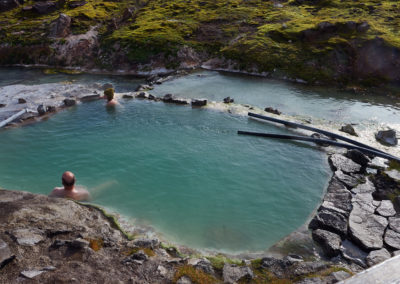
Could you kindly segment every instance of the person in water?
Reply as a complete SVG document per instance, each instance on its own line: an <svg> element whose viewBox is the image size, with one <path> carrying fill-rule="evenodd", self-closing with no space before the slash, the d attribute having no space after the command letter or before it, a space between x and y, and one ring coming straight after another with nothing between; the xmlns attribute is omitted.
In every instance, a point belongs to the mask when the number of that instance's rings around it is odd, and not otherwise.
<svg viewBox="0 0 400 284"><path fill-rule="evenodd" d="M56 197L69 198L80 201L85 201L90 199L90 195L88 191L86 189L82 188L77 188L75 185L75 177L73 173L69 171L67 171L63 173L62 177L62 181L63 187L55 187L51 193L48 195L51 197Z"/></svg>
<svg viewBox="0 0 400 284"><path fill-rule="evenodd" d="M113 88L109 88L104 91L104 98L107 99L107 103L106 106L114 106L118 104L116 100L114 98L114 90Z"/></svg>

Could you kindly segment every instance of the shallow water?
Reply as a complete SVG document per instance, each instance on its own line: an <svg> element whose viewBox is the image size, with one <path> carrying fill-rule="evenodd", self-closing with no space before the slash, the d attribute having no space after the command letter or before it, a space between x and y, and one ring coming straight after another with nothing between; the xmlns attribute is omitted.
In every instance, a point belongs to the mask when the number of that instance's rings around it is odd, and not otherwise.
<svg viewBox="0 0 400 284"><path fill-rule="evenodd" d="M45 122L20 128L1 131L0 166L1 186L9 189L16 188L46 194L55 186L60 185L60 175L66 169L76 173L78 183L88 187L92 191L97 188L94 202L116 210L123 215L135 218L139 224L153 226L169 240L196 248L216 249L229 252L254 251L266 249L304 223L319 201L330 174L326 162L325 154L305 144L283 143L250 137L243 137L236 134L237 129L265 130L271 128L278 133L286 133L284 129L260 124L243 117L233 116L219 112L138 100L127 101L115 111L106 111L101 102L88 103L62 112Z"/></svg>

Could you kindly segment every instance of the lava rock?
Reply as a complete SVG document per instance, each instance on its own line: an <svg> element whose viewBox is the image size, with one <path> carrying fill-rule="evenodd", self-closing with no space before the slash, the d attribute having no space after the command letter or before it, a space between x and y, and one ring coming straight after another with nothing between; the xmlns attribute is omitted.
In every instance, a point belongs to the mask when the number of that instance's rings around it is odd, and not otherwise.
<svg viewBox="0 0 400 284"><path fill-rule="evenodd" d="M224 97L223 102L227 104L235 102L234 101L234 99L229 97L229 96L225 98Z"/></svg>
<svg viewBox="0 0 400 284"><path fill-rule="evenodd" d="M194 99L191 101L191 105L195 107L199 107L206 106L207 104L207 100L205 99Z"/></svg>
<svg viewBox="0 0 400 284"><path fill-rule="evenodd" d="M345 173L356 173L360 172L362 166L354 162L350 159L340 154L334 154L329 157L329 162L331 166L334 171L340 170Z"/></svg>
<svg viewBox="0 0 400 284"><path fill-rule="evenodd" d="M339 129L339 130L343 132L347 133L353 136L357 136L358 138L358 135L351 124L347 124L343 126Z"/></svg>
<svg viewBox="0 0 400 284"><path fill-rule="evenodd" d="M223 278L225 283L235 283L241 279L245 279L250 280L254 278L254 275L252 271L249 267L245 266L238 266L234 264L225 264L223 268Z"/></svg>
<svg viewBox="0 0 400 284"><path fill-rule="evenodd" d="M369 158L360 151L356 149L351 149L346 152L345 156L350 159L354 162L362 166L363 167L367 167L368 165L371 161Z"/></svg>
<svg viewBox="0 0 400 284"><path fill-rule="evenodd" d="M377 135L376 133L375 136L376 140L382 144L385 145L391 146L395 146L398 144L398 140L396 136L396 131L391 129L390 130L378 131Z"/></svg>
<svg viewBox="0 0 400 284"><path fill-rule="evenodd" d="M0 269L2 268L11 261L15 258L15 255L11 253L10 249L7 243L1 239L0 240Z"/></svg>
<svg viewBox="0 0 400 284"><path fill-rule="evenodd" d="M325 254L329 257L333 257L338 255L340 252L341 241L341 237L338 235L334 233L325 230L317 229L312 232L312 236L313 240L319 244L323 250Z"/></svg>
<svg viewBox="0 0 400 284"><path fill-rule="evenodd" d="M347 217L340 213L332 210L325 210L325 209L318 212L316 216L312 219L309 225L309 229L322 229L336 233L343 237L347 235L347 231L348 223Z"/></svg>
<svg viewBox="0 0 400 284"><path fill-rule="evenodd" d="M76 104L76 100L74 99L64 99L64 101L63 101L65 106L67 107L74 106Z"/></svg>
<svg viewBox="0 0 400 284"><path fill-rule="evenodd" d="M70 34L71 18L65 14L61 13L57 19L50 24L50 30L49 37L59 38L68 36Z"/></svg>
<svg viewBox="0 0 400 284"><path fill-rule="evenodd" d="M44 105L40 104L42 105L40 105L37 107L37 111L39 115L44 115L46 113L46 109L45 109Z"/></svg>
<svg viewBox="0 0 400 284"><path fill-rule="evenodd" d="M400 233L390 229L388 229L385 234L384 238L385 244L386 244L391 247L398 250L399 248L400 250Z"/></svg>
<svg viewBox="0 0 400 284"><path fill-rule="evenodd" d="M267 107L263 110L266 112L272 113L278 115L282 114L281 113L278 109L274 109L271 107Z"/></svg>
<svg viewBox="0 0 400 284"><path fill-rule="evenodd" d="M382 200L382 201L376 211L378 214L384 217L391 217L397 214L393 206L393 203L389 200Z"/></svg>
<svg viewBox="0 0 400 284"><path fill-rule="evenodd" d="M390 258L391 258L391 254L384 248L383 248L379 250L374 250L370 252L368 256L366 258L367 265L370 267Z"/></svg>

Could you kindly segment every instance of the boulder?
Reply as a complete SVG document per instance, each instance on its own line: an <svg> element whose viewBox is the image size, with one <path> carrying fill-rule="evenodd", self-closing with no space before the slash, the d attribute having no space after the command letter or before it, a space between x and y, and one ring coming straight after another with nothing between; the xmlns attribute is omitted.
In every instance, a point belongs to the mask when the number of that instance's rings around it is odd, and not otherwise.
<svg viewBox="0 0 400 284"><path fill-rule="evenodd" d="M252 271L249 267L245 266L238 266L234 264L225 264L223 268L223 279L225 283L235 283L242 279L250 280L254 278L254 275Z"/></svg>
<svg viewBox="0 0 400 284"><path fill-rule="evenodd" d="M317 229L312 232L312 237L314 241L318 243L321 247L324 253L329 257L333 257L339 254L340 252L341 240L340 236L334 233L325 230Z"/></svg>
<svg viewBox="0 0 400 284"><path fill-rule="evenodd" d="M374 250L370 252L366 258L367 265L370 267L390 258L391 258L391 254L384 248L383 248L379 250Z"/></svg>
<svg viewBox="0 0 400 284"><path fill-rule="evenodd" d="M55 11L57 8L57 2L45 1L47 2L39 2L35 3L32 7L32 11L33 11L39 14L48 14Z"/></svg>
<svg viewBox="0 0 400 284"><path fill-rule="evenodd" d="M331 283L335 283L341 281L342 281L352 276L351 275L351 274L345 271L335 271L337 272L333 272L328 276L333 279Z"/></svg>
<svg viewBox="0 0 400 284"><path fill-rule="evenodd" d="M339 129L339 130L343 132L347 133L353 136L357 136L358 138L358 135L351 124L347 124L343 126Z"/></svg>
<svg viewBox="0 0 400 284"><path fill-rule="evenodd" d="M345 173L356 173L360 172L362 166L354 162L350 159L340 154L334 154L329 157L329 162L331 166L331 168L335 171L340 170Z"/></svg>
<svg viewBox="0 0 400 284"><path fill-rule="evenodd" d="M2 104L1 102L0 107L1 108L6 107L6 104Z"/></svg>
<svg viewBox="0 0 400 284"><path fill-rule="evenodd" d="M386 217L390 217L396 215L396 212L394 208L393 203L389 200L382 200L379 206L376 211L379 215Z"/></svg>
<svg viewBox="0 0 400 284"><path fill-rule="evenodd" d="M145 248L156 249L160 244L159 240L157 239L149 239L141 238L133 241L133 245L137 247Z"/></svg>
<svg viewBox="0 0 400 284"><path fill-rule="evenodd" d="M400 183L400 171L399 171L395 169L389 171L385 171L386 174L392 179L399 183Z"/></svg>
<svg viewBox="0 0 400 284"><path fill-rule="evenodd" d="M398 233L400 233L400 217L390 217L389 220L389 225L390 229L391 229L397 232Z"/></svg>
<svg viewBox="0 0 400 284"><path fill-rule="evenodd" d="M23 104L27 102L24 98L19 98L18 100L18 104Z"/></svg>
<svg viewBox="0 0 400 284"><path fill-rule="evenodd" d="M70 32L71 21L71 17L70 17L65 14L61 13L57 19L53 21L50 25L50 31L49 35L50 37L59 38L63 38L69 35L71 31Z"/></svg>
<svg viewBox="0 0 400 284"><path fill-rule="evenodd" d="M321 229L333 232L338 234L343 237L347 235L347 230L348 224L347 217L337 211L329 210L324 209L318 212L316 216L312 219L309 225L309 229Z"/></svg>
<svg viewBox="0 0 400 284"><path fill-rule="evenodd" d="M37 111L40 116L45 114L46 112L46 110L43 104L42 104L37 107Z"/></svg>
<svg viewBox="0 0 400 284"><path fill-rule="evenodd" d="M72 9L83 6L87 4L87 1L69 1L68 3L68 7Z"/></svg>
<svg viewBox="0 0 400 284"><path fill-rule="evenodd" d="M374 184L368 179L367 178L366 182L358 185L352 189L351 188L351 192L354 194L361 193L371 193L371 194L376 190Z"/></svg>
<svg viewBox="0 0 400 284"><path fill-rule="evenodd" d="M136 98L142 99L146 99L148 96L149 95L145 92L138 92L140 93L136 95Z"/></svg>
<svg viewBox="0 0 400 284"><path fill-rule="evenodd" d="M9 247L7 243L1 239L0 240L0 269L2 268L16 257L15 256L13 253L12 254Z"/></svg>
<svg viewBox="0 0 400 284"><path fill-rule="evenodd" d="M76 100L74 99L64 99L64 101L63 101L65 106L67 107L74 106L76 104Z"/></svg>
<svg viewBox="0 0 400 284"><path fill-rule="evenodd" d="M21 229L17 229L12 232L11 235L16 242L20 245L25 246L33 246L44 240L44 236L43 232L39 230Z"/></svg>
<svg viewBox="0 0 400 284"><path fill-rule="evenodd" d="M265 257L261 259L261 267L271 272L275 275L280 278L284 278L287 276L287 272L289 268L292 264L293 263L289 261L284 259L279 259L272 257Z"/></svg>
<svg viewBox="0 0 400 284"><path fill-rule="evenodd" d="M266 112L272 113L278 115L282 114L281 113L279 110L275 109L274 109L271 107L267 107L263 110Z"/></svg>
<svg viewBox="0 0 400 284"><path fill-rule="evenodd" d="M346 240L345 239L342 243L340 250L343 257L345 259L360 266L365 268L367 267L366 260L368 253L364 251L350 241Z"/></svg>
<svg viewBox="0 0 400 284"><path fill-rule="evenodd" d="M234 101L234 99L229 97L229 96L225 98L224 97L223 102L227 104L235 102Z"/></svg>
<svg viewBox="0 0 400 284"><path fill-rule="evenodd" d="M347 187L347 188L351 188L356 187L359 183L359 179L355 177L348 175L345 174L341 171L339 170L335 172L335 177Z"/></svg>
<svg viewBox="0 0 400 284"><path fill-rule="evenodd" d="M206 106L207 104L207 100L205 99L194 99L191 101L191 105L195 107L199 107Z"/></svg>
<svg viewBox="0 0 400 284"><path fill-rule="evenodd" d="M56 107L54 106L46 106L46 112L55 112L56 111Z"/></svg>
<svg viewBox="0 0 400 284"><path fill-rule="evenodd" d="M309 274L314 274L325 269L329 267L329 265L328 264L321 261L317 262L304 262L296 264L292 269L292 274L296 277Z"/></svg>
<svg viewBox="0 0 400 284"><path fill-rule="evenodd" d="M375 137L377 141L384 145L392 146L396 146L398 144L398 140L396 136L396 131L391 129L390 130L386 130L378 131L379 132L375 134Z"/></svg>
<svg viewBox="0 0 400 284"><path fill-rule="evenodd" d="M385 244L397 250L399 250L400 248L400 233L390 229L388 229L385 234L384 238Z"/></svg>
<svg viewBox="0 0 400 284"><path fill-rule="evenodd" d="M376 157L371 160L371 161L368 165L369 167L379 169L383 169L388 168L388 160L380 157Z"/></svg>
<svg viewBox="0 0 400 284"><path fill-rule="evenodd" d="M360 151L356 149L351 149L346 152L345 156L350 159L354 162L362 166L363 167L367 167L368 165L371 161L367 156Z"/></svg>
<svg viewBox="0 0 400 284"><path fill-rule="evenodd" d="M136 91L142 91L151 90L155 88L149 85L141 84L136 88L135 92Z"/></svg>
<svg viewBox="0 0 400 284"><path fill-rule="evenodd" d="M216 274L215 273L214 269L211 263L208 259L204 258L199 261L193 266L197 269L199 269L208 274L212 275Z"/></svg>
<svg viewBox="0 0 400 284"><path fill-rule="evenodd" d="M337 212L342 214L345 216L349 215L352 208L351 200L352 196L350 192L342 185L338 183L333 179L328 187L327 192L324 197L324 200L318 211L324 210L329 210Z"/></svg>

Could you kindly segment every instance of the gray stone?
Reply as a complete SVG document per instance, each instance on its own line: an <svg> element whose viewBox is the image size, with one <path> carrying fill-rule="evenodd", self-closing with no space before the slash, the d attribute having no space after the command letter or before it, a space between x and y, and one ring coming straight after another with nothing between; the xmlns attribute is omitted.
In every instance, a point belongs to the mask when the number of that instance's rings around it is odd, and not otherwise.
<svg viewBox="0 0 400 284"><path fill-rule="evenodd" d="M359 184L359 180L355 177L348 175L345 174L341 171L339 170L335 172L335 177L340 181L348 188L352 188L358 185Z"/></svg>
<svg viewBox="0 0 400 284"><path fill-rule="evenodd" d="M343 257L345 259L360 266L365 268L367 267L366 262L367 253L355 245L351 242L345 239L342 243L340 250Z"/></svg>
<svg viewBox="0 0 400 284"><path fill-rule="evenodd" d="M43 104L42 104L37 107L37 111L39 115L44 115L46 112L46 110Z"/></svg>
<svg viewBox="0 0 400 284"><path fill-rule="evenodd" d="M343 126L339 129L339 130L343 132L347 133L353 136L357 136L358 138L358 135L351 124L347 124Z"/></svg>
<svg viewBox="0 0 400 284"><path fill-rule="evenodd" d="M192 282L190 278L186 276L182 276L181 279L180 277L176 283L177 284L192 284Z"/></svg>
<svg viewBox="0 0 400 284"><path fill-rule="evenodd" d="M374 250L369 253L369 254L366 258L367 265L370 267L384 261L385 260L391 258L390 252L383 248L379 250Z"/></svg>
<svg viewBox="0 0 400 284"><path fill-rule="evenodd" d="M45 271L37 270L26 270L21 272L21 275L29 279L32 279L37 276L43 273Z"/></svg>
<svg viewBox="0 0 400 284"><path fill-rule="evenodd" d="M76 100L74 99L64 99L64 105L68 107L73 106L76 104Z"/></svg>
<svg viewBox="0 0 400 284"><path fill-rule="evenodd" d="M61 38L67 37L70 33L71 19L68 15L61 13L57 19L53 21L50 25L50 31L49 36L52 37L58 38L63 37Z"/></svg>
<svg viewBox="0 0 400 284"><path fill-rule="evenodd" d="M0 240L0 269L3 267L13 259L15 258L15 255L11 253L8 244L1 239Z"/></svg>
<svg viewBox="0 0 400 284"><path fill-rule="evenodd" d="M147 239L141 238L143 239L138 239L133 241L133 244L138 247L145 248L149 248L154 249L158 247L160 243L158 239Z"/></svg>
<svg viewBox="0 0 400 284"><path fill-rule="evenodd" d="M223 102L227 104L235 102L234 101L234 99L229 97L229 96L225 98L224 97Z"/></svg>
<svg viewBox="0 0 400 284"><path fill-rule="evenodd" d="M197 264L193 266L197 269L199 269L208 274L214 275L215 273L215 272L211 263L208 259L204 258L197 262Z"/></svg>
<svg viewBox="0 0 400 284"><path fill-rule="evenodd" d="M136 98L142 99L146 99L148 97L148 93L146 92L139 92L136 96Z"/></svg>
<svg viewBox="0 0 400 284"><path fill-rule="evenodd" d="M345 271L337 271L332 273L329 275L333 277L334 282L338 282L346 279L350 277L351 275L351 274Z"/></svg>
<svg viewBox="0 0 400 284"><path fill-rule="evenodd" d="M371 160L371 162L367 165L372 168L384 169L388 167L388 160L380 157L376 157Z"/></svg>
<svg viewBox="0 0 400 284"><path fill-rule="evenodd" d="M304 260L302 256L294 254L290 254L286 256L285 256L283 260L289 263L290 264L298 263L299 262L303 262Z"/></svg>
<svg viewBox="0 0 400 284"><path fill-rule="evenodd" d="M73 240L70 245L72 247L81 249L89 246L90 243L86 240L81 238L76 238L78 239Z"/></svg>
<svg viewBox="0 0 400 284"><path fill-rule="evenodd" d="M18 100L18 104L23 104L27 102L24 98L19 98Z"/></svg>
<svg viewBox="0 0 400 284"><path fill-rule="evenodd" d="M396 131L392 129L388 130L377 131L379 132L375 134L375 137L377 141L384 145L392 146L396 146L398 144L398 140L396 136Z"/></svg>
<svg viewBox="0 0 400 284"><path fill-rule="evenodd" d="M8 105L0 103L0 108L6 107Z"/></svg>
<svg viewBox="0 0 400 284"><path fill-rule="evenodd" d="M373 184L370 180L367 179L365 183L360 184L355 187L356 188L351 189L351 192L355 194L360 193L372 193L376 190Z"/></svg>
<svg viewBox="0 0 400 284"><path fill-rule="evenodd" d="M391 178L397 181L398 182L400 182L400 172L398 170L394 169L392 170L384 172Z"/></svg>
<svg viewBox="0 0 400 284"><path fill-rule="evenodd" d="M251 280L254 276L252 271L249 267L245 266L238 266L234 264L225 264L223 268L223 279L225 283L235 283L240 280L243 279Z"/></svg>
<svg viewBox="0 0 400 284"><path fill-rule="evenodd" d="M165 277L167 275L168 271L164 266L159 265L157 268L158 273L162 276Z"/></svg>
<svg viewBox="0 0 400 284"><path fill-rule="evenodd" d="M46 106L46 112L55 112L56 111L56 107L54 106Z"/></svg>
<svg viewBox="0 0 400 284"><path fill-rule="evenodd" d="M295 283L299 284L321 284L326 283L319 277L314 277L310 278L306 278L298 282Z"/></svg>
<svg viewBox="0 0 400 284"><path fill-rule="evenodd" d="M400 233L400 217L390 217L389 220L389 225L390 229L391 229L397 232L398 233Z"/></svg>
<svg viewBox="0 0 400 284"><path fill-rule="evenodd" d="M395 251L393 252L393 256L397 256L400 255L400 250Z"/></svg>
<svg viewBox="0 0 400 284"><path fill-rule="evenodd" d="M326 263L322 262L301 262L303 263L298 263L295 267L293 274L295 276L300 276L304 275L318 272L325 269L329 267L330 266Z"/></svg>
<svg viewBox="0 0 400 284"><path fill-rule="evenodd" d="M396 212L391 201L389 200L382 200L380 205L377 209L376 212L380 215L386 217L390 217L396 215Z"/></svg>
<svg viewBox="0 0 400 284"><path fill-rule="evenodd" d="M330 210L320 210L317 214L311 221L309 225L309 229L322 229L337 233L341 236L347 236L347 228L348 224L347 217L340 213L336 211Z"/></svg>
<svg viewBox="0 0 400 284"><path fill-rule="evenodd" d="M196 107L200 107L208 105L207 104L207 100L205 99L194 99L191 101L191 105Z"/></svg>
<svg viewBox="0 0 400 284"><path fill-rule="evenodd" d="M366 167L369 163L371 160L364 154L360 151L356 149L351 149L346 152L345 156L350 159L356 163L361 165L362 167Z"/></svg>
<svg viewBox="0 0 400 284"><path fill-rule="evenodd" d="M85 102L93 101L96 100L100 99L100 95L98 94L94 94L96 95L92 95L82 96L84 97L80 98L80 101Z"/></svg>
<svg viewBox="0 0 400 284"><path fill-rule="evenodd" d="M339 254L340 252L341 240L340 236L334 233L325 230L317 229L312 232L312 236L313 240L319 244L323 250L325 254L329 257L333 257Z"/></svg>
<svg viewBox="0 0 400 284"><path fill-rule="evenodd" d="M395 249L400 249L400 233L397 232L390 229L388 229L385 234L384 239L385 243L389 246Z"/></svg>
<svg viewBox="0 0 400 284"><path fill-rule="evenodd" d="M42 232L38 230L23 229L19 229L12 232L12 235L19 245L28 246L32 246L44 240L44 237Z"/></svg>
<svg viewBox="0 0 400 284"><path fill-rule="evenodd" d="M278 109L275 109L271 107L267 107L263 110L266 112L278 115L282 114L281 113Z"/></svg>
<svg viewBox="0 0 400 284"><path fill-rule="evenodd" d="M292 264L292 263L293 262L282 259L278 259L273 257L265 257L261 259L261 267L267 269L278 277L280 278L284 278L286 277L286 273L288 269Z"/></svg>
<svg viewBox="0 0 400 284"><path fill-rule="evenodd" d="M334 171L340 170L345 173L355 173L360 172L362 166L354 162L350 159L340 154L334 154L329 157L329 162L331 166Z"/></svg>
<svg viewBox="0 0 400 284"><path fill-rule="evenodd" d="M352 206L351 202L352 196L350 192L342 185L344 184L339 183L336 178L332 179L328 187L327 192L324 197L324 200L318 211L327 210L335 211L340 213L346 216L348 216L351 210Z"/></svg>
<svg viewBox="0 0 400 284"><path fill-rule="evenodd" d="M352 239L357 243L361 245L363 249L369 250L378 249L382 248L383 244L383 235L388 223L387 219L381 216L376 215L368 211L362 209L362 207L355 205L350 215L349 222L349 232Z"/></svg>
<svg viewBox="0 0 400 284"><path fill-rule="evenodd" d="M136 260L142 261L146 261L148 258L148 256L141 250L139 251L138 252L131 255L131 259Z"/></svg>

